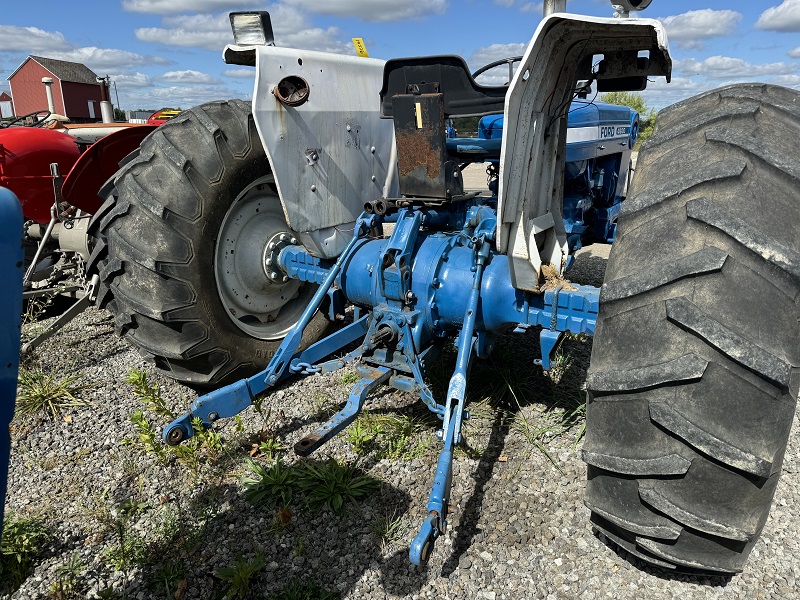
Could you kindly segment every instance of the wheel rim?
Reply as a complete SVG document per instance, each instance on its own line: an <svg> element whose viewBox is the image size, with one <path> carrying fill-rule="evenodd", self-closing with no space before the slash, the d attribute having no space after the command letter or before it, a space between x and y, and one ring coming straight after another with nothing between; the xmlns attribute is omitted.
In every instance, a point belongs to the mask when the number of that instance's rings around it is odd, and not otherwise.
<svg viewBox="0 0 800 600"><path fill-rule="evenodd" d="M285 246L295 237L285 220L280 201L270 184L274 182L273 176L266 176L255 181L245 188L234 201L222 221L215 249L215 275L219 296L229 318L239 329L258 339L275 340L284 337L301 315L313 293L313 289L299 281L286 279L278 269L267 269L266 260L276 254L268 246L283 238Z"/></svg>

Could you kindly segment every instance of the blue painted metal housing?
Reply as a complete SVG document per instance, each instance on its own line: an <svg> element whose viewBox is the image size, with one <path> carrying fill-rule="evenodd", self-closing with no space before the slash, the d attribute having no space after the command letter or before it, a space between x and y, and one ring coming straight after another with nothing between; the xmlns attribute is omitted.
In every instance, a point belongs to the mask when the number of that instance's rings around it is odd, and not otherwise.
<svg viewBox="0 0 800 600"><path fill-rule="evenodd" d="M571 252L592 242L612 243L616 232L616 224L626 189L631 153L638 136L638 114L628 107L577 99L572 102L568 115L563 218ZM462 138L446 139L448 153L465 162L480 162L499 163L504 123L503 114L484 116L478 123L478 138ZM490 181L490 188L496 195L497 191Z"/></svg>
<svg viewBox="0 0 800 600"><path fill-rule="evenodd" d="M0 314L4 315L3 326L0 330L0 539L2 535L3 509L7 483L7 477L11 445L9 426L14 414L18 372L22 305L23 253L22 243L23 217L20 202L10 190L0 187L0 279L3 283L0 293Z"/></svg>
<svg viewBox="0 0 800 600"><path fill-rule="evenodd" d="M494 199L478 198L431 208L403 208L388 218L396 224L390 237L376 239L370 234L383 225L384 216L363 214L356 223L354 238L335 262L314 257L298 246L286 246L278 254L277 265L288 277L320 286L297 324L285 338L264 372L196 399L187 413L166 426L163 436L172 445L193 435L192 420L199 417L207 428L217 419L238 414L289 374L336 370L357 359L362 377L352 391L344 409L295 445L295 453L307 456L358 417L370 392L382 383L415 394L443 421L437 435L444 442L426 509L428 516L410 548L410 560L417 565L426 561L438 536L447 529L453 450L461 438L462 421L469 417L466 408L467 375L473 356L487 357L497 334L513 326L517 332L541 325L542 366L546 369L564 332L593 335L598 312L599 289L557 282L535 294L517 290L512 286L507 256L497 254L494 245L496 218ZM297 352L304 328L326 299L354 306L354 322L303 351ZM424 379L429 365L446 341L454 338L458 354L446 398L437 401ZM324 357L362 338L360 346L343 357L321 362Z"/></svg>

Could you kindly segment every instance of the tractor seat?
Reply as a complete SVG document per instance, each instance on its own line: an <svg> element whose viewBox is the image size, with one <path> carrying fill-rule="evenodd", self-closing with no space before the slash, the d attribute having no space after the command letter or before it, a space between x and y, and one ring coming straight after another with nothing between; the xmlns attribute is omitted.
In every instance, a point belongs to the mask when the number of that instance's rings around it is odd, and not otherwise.
<svg viewBox="0 0 800 600"><path fill-rule="evenodd" d="M384 66L383 83L380 93L382 118L393 118L392 99L395 95L415 94L444 94L444 116L481 116L503 112L506 92L509 86L482 86L475 82L463 57L452 55L442 55L388 60Z"/></svg>

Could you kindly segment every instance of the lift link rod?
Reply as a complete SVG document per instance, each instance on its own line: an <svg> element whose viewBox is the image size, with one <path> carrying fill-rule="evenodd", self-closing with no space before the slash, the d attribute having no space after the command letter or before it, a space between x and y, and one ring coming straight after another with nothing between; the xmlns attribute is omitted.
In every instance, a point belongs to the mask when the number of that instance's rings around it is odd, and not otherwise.
<svg viewBox="0 0 800 600"><path fill-rule="evenodd" d="M453 446L461 441L461 426L465 408L467 376L475 344L474 332L484 266L490 250L490 244L485 235L481 235L479 239L473 241L475 252L475 269L472 288L458 341L458 352L455 371L450 380L441 436L445 445L439 455L436 473L427 505L428 516L425 520L419 532L410 545L409 552L410 561L414 564L421 565L427 562L437 538L446 531L452 478Z"/></svg>
<svg viewBox="0 0 800 600"><path fill-rule="evenodd" d="M298 321L284 339L264 371L254 376L244 379L198 398L190 407L189 411L166 426L161 437L168 445L176 445L193 436L192 420L199 417L207 429L217 419L231 417L246 409L258 396L277 383L286 375L292 359L300 344L304 330L315 314L340 271L355 249L359 240L370 231L374 224L376 217L372 215L362 214L355 224L354 235L319 287ZM348 332L356 328L356 333L361 333L352 323ZM363 327L366 317L359 322Z"/></svg>

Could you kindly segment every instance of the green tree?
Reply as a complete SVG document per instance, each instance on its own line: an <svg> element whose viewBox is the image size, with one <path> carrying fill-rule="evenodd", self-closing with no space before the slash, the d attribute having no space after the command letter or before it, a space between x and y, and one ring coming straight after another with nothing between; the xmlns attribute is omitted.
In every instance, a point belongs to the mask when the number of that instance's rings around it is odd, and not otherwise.
<svg viewBox="0 0 800 600"><path fill-rule="evenodd" d="M120 121L127 121L127 117L125 111L122 110L118 108L114 108L114 120L119 122Z"/></svg>
<svg viewBox="0 0 800 600"><path fill-rule="evenodd" d="M601 95L600 100L607 103L630 107L639 113L639 135L636 149L652 135L655 126L657 114L653 109L648 107L640 94L631 92L609 92Z"/></svg>

